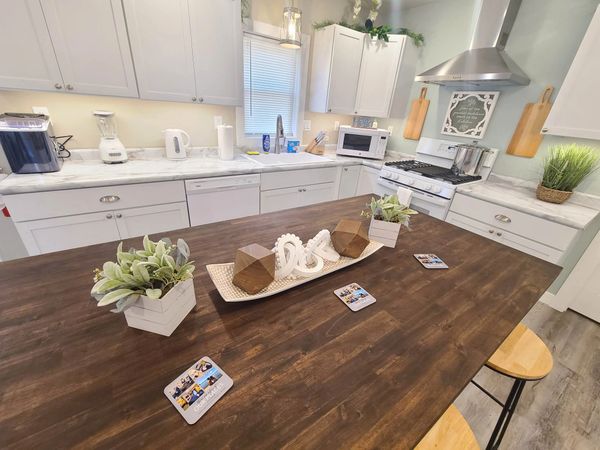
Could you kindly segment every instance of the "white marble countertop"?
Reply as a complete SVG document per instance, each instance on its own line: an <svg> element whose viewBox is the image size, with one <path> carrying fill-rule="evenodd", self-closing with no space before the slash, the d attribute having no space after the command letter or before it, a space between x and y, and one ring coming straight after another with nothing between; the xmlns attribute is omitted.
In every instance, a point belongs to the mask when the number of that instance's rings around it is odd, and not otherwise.
<svg viewBox="0 0 600 450"><path fill-rule="evenodd" d="M163 158L163 149L144 149L128 150L129 160L122 164L105 164L99 160L97 150L72 150L72 158L66 161L59 172L36 174L11 174L0 183L0 194L13 194L127 184L200 178L312 168L336 166L363 165L380 169L384 162L375 160L338 156L334 153L326 152L323 161L298 164L287 164L263 166L248 159L238 153L233 161L220 161L215 148L200 148L192 150L190 157L184 160L173 161ZM392 153L387 159L398 159L400 155Z"/></svg>
<svg viewBox="0 0 600 450"><path fill-rule="evenodd" d="M575 193L570 200L562 204L554 204L537 200L535 193L535 184L527 181L503 176L493 175L484 183L476 183L458 187L456 192L476 198L520 211L577 229L583 229L600 213L600 198L593 196L579 193Z"/></svg>

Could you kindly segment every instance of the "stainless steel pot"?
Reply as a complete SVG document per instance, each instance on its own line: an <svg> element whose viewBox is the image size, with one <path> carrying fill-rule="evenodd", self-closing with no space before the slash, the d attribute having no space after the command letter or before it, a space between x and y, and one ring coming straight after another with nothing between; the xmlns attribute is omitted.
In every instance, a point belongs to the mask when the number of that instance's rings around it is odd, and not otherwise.
<svg viewBox="0 0 600 450"><path fill-rule="evenodd" d="M491 149L475 144L463 144L455 146L457 151L452 168L455 175L464 176L468 175L473 176L479 175L482 165Z"/></svg>

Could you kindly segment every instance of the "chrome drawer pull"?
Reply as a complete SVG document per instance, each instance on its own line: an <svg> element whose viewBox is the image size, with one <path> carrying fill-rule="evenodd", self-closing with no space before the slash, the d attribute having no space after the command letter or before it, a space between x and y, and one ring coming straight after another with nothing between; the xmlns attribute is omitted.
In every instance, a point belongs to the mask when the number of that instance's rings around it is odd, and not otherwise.
<svg viewBox="0 0 600 450"><path fill-rule="evenodd" d="M495 214L495 219L504 223L511 223L511 219L507 216L501 214L497 214L496 216Z"/></svg>
<svg viewBox="0 0 600 450"><path fill-rule="evenodd" d="M116 202L120 200L120 197L115 195L107 195L109 196L104 196L99 199L100 202L105 203L112 203Z"/></svg>
<svg viewBox="0 0 600 450"><path fill-rule="evenodd" d="M113 217L113 215L111 214L107 214L106 217L106 219L112 219Z"/></svg>

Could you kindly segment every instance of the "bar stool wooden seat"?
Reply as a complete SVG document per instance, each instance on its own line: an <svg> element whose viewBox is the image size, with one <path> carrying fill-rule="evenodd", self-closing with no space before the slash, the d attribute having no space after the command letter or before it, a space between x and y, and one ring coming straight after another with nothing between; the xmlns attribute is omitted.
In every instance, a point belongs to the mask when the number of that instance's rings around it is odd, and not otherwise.
<svg viewBox="0 0 600 450"><path fill-rule="evenodd" d="M469 425L460 412L454 405L451 405L417 445L414 450L479 450L480 448L474 435Z"/></svg>
<svg viewBox="0 0 600 450"><path fill-rule="evenodd" d="M487 367L501 374L516 379L507 400L503 403L473 380L472 382L497 403L503 407L502 411L486 448L490 450L499 448L500 443L507 429L524 387L527 381L540 380L549 374L553 366L553 358L548 348L540 338L524 324L519 324L503 342L486 363Z"/></svg>

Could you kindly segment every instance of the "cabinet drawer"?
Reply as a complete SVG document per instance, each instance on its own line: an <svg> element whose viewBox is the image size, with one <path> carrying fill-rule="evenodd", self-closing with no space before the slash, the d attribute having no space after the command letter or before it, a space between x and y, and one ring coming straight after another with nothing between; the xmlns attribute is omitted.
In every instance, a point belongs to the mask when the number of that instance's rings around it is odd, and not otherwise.
<svg viewBox="0 0 600 450"><path fill-rule="evenodd" d="M336 181L337 167L322 168L295 170L277 172L263 173L261 176L261 191L276 189L287 188L297 186L306 186L308 185L332 182Z"/></svg>
<svg viewBox="0 0 600 450"><path fill-rule="evenodd" d="M145 206L186 201L185 192L183 181L162 182L113 186L20 194L3 196L15 222L20 222L46 218L67 216L92 212L111 211L117 209Z"/></svg>
<svg viewBox="0 0 600 450"><path fill-rule="evenodd" d="M457 193L454 197L450 210L464 216L469 217L499 229L507 231L526 238L563 251L567 249L577 233L576 229L559 224L508 208Z"/></svg>
<svg viewBox="0 0 600 450"><path fill-rule="evenodd" d="M453 212L449 212L446 218L447 222L472 232L510 247L531 255L559 265L562 260L563 252L556 249L503 230L499 228L495 228L478 221Z"/></svg>

